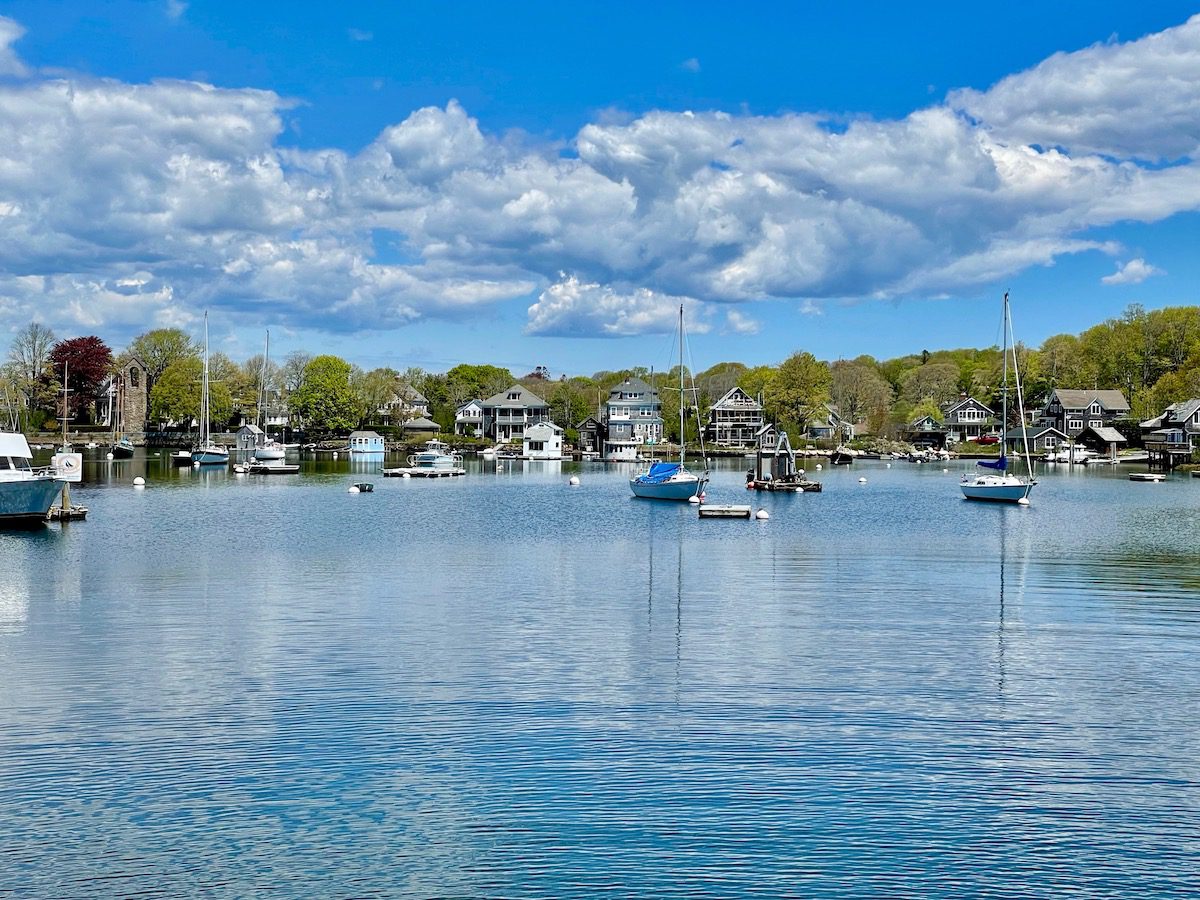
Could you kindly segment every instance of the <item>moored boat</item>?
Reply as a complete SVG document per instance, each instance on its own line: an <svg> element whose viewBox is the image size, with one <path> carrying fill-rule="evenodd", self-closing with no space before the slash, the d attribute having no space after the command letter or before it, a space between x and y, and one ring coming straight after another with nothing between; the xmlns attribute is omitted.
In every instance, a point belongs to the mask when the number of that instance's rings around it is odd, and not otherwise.
<svg viewBox="0 0 1200 900"><path fill-rule="evenodd" d="M432 438L425 443L425 449L408 456L408 462L411 467L419 469L446 469L459 467L462 463L461 455L450 449L447 443L436 438Z"/></svg>
<svg viewBox="0 0 1200 900"><path fill-rule="evenodd" d="M1009 306L1009 294L1005 292L1003 300L1002 332L1004 344L1003 354L1002 415L1001 419L1002 433L1001 456L995 461L978 461L977 465L986 468L990 472L964 476L960 483L961 492L966 499L1027 504L1029 494L1036 483L1032 477L1027 433L1023 412L1021 416L1021 434L1023 446L1023 456L1027 474L1021 477L1008 471L1008 459L1005 451L1008 436L1007 429L1009 365L1009 353L1011 349L1018 410L1024 410L1020 378L1017 366L1015 339L1010 342L1012 334L1011 316Z"/></svg>
<svg viewBox="0 0 1200 900"><path fill-rule="evenodd" d="M685 468L685 410L688 405L685 401L684 331L683 308L681 303L679 311L679 386L680 397L679 424L680 441L678 462L654 461L647 470L629 480L632 494L640 498L679 501L686 501L693 497L703 497L705 487L709 479L706 459L703 475L691 472ZM703 441L703 428L701 424L700 433Z"/></svg>
<svg viewBox="0 0 1200 900"><path fill-rule="evenodd" d="M43 521L54 502L60 495L66 483L51 467L32 467L32 452L24 435L13 432L0 432L0 524L17 524Z"/></svg>

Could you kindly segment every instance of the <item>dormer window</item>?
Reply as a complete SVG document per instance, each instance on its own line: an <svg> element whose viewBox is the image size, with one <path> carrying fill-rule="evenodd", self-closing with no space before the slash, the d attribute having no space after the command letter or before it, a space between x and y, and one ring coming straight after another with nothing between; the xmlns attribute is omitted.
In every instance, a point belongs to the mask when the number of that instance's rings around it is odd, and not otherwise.
<svg viewBox="0 0 1200 900"><path fill-rule="evenodd" d="M510 392L507 397L508 400L519 400L520 397L519 392Z"/></svg>
<svg viewBox="0 0 1200 900"><path fill-rule="evenodd" d="M1091 406L1089 412L1093 415L1099 415L1101 412L1101 406L1097 400Z"/></svg>

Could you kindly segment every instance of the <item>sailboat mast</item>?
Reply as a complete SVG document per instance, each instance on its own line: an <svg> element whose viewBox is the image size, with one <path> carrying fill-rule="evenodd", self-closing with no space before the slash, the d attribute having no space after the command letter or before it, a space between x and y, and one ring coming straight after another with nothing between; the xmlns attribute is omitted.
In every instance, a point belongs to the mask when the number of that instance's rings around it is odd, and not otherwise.
<svg viewBox="0 0 1200 900"><path fill-rule="evenodd" d="M205 342L203 362L202 393L200 433L200 446L205 448L208 444L209 366L209 351L208 316L206 311L204 317L204 328Z"/></svg>
<svg viewBox="0 0 1200 900"><path fill-rule="evenodd" d="M1003 305L1002 334L1003 350L1002 354L1003 364L1001 442L1001 457L1006 456L1007 438L1008 364L1009 309L1009 294L1005 291Z"/></svg>
<svg viewBox="0 0 1200 900"><path fill-rule="evenodd" d="M258 422L259 426L265 429L265 414L263 409L266 393L266 381L268 372L269 348L269 329L267 329L264 350L264 357L260 379L260 388L258 402Z"/></svg>
<svg viewBox="0 0 1200 900"><path fill-rule="evenodd" d="M680 445L680 464L683 465L684 461L685 436L684 425L685 420L684 411L684 344L683 321L684 308L681 302L679 321L679 365L680 377L679 400L679 423Z"/></svg>

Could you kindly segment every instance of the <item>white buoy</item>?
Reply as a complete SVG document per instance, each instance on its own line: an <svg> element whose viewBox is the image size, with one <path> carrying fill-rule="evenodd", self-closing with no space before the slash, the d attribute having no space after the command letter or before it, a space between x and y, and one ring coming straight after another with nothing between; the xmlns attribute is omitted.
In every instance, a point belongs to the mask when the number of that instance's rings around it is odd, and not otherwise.
<svg viewBox="0 0 1200 900"><path fill-rule="evenodd" d="M403 473L402 474L402 479L409 479L411 478L411 474L407 472Z"/></svg>
<svg viewBox="0 0 1200 900"><path fill-rule="evenodd" d="M496 468L497 472L505 471L504 470L504 466L501 464L497 464Z"/></svg>
<svg viewBox="0 0 1200 900"><path fill-rule="evenodd" d="M943 473L948 473L948 468L943 468Z"/></svg>
<svg viewBox="0 0 1200 900"><path fill-rule="evenodd" d="M698 495L694 495L689 497L687 502L690 504L701 504L701 499Z"/></svg>
<svg viewBox="0 0 1200 900"><path fill-rule="evenodd" d="M193 467L197 469L201 468L200 467L200 463L198 461L193 463Z"/></svg>
<svg viewBox="0 0 1200 900"><path fill-rule="evenodd" d="M864 484L868 482L866 477L861 477L857 480L860 484Z"/></svg>
<svg viewBox="0 0 1200 900"><path fill-rule="evenodd" d="M348 489L347 493L360 493L360 489L355 485L351 485Z"/></svg>
<svg viewBox="0 0 1200 900"><path fill-rule="evenodd" d="M1027 497L1022 497L1017 501L1018 505L1029 506L1030 502Z"/></svg>
<svg viewBox="0 0 1200 900"><path fill-rule="evenodd" d="M802 477L805 473L805 471L803 468L799 468L798 470L797 468L797 474L801 475Z"/></svg>
<svg viewBox="0 0 1200 900"><path fill-rule="evenodd" d="M571 476L568 482L570 486L580 486L580 480L578 476Z"/></svg>
<svg viewBox="0 0 1200 900"><path fill-rule="evenodd" d="M339 452L335 451L331 454L333 459L338 459L338 453Z"/></svg>
<svg viewBox="0 0 1200 900"><path fill-rule="evenodd" d="M755 518L759 520L766 520L770 518L769 512L765 508L761 508L755 513Z"/></svg>
<svg viewBox="0 0 1200 900"><path fill-rule="evenodd" d="M135 487L145 487L145 480L142 476L138 476L134 478L133 483Z"/></svg>
<svg viewBox="0 0 1200 900"><path fill-rule="evenodd" d="M891 463L887 463L885 466L886 468L890 469L891 467Z"/></svg>
<svg viewBox="0 0 1200 900"><path fill-rule="evenodd" d="M114 459L114 454L110 452L106 454L106 459L110 461Z"/></svg>
<svg viewBox="0 0 1200 900"><path fill-rule="evenodd" d="M815 467L817 471L821 471L823 467L819 462Z"/></svg>

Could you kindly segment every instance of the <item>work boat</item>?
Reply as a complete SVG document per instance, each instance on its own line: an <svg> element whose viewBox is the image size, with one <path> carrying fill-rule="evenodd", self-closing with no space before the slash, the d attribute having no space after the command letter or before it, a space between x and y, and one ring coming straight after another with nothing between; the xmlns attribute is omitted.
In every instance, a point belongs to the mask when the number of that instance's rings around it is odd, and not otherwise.
<svg viewBox="0 0 1200 900"><path fill-rule="evenodd" d="M1001 454L997 461L978 461L978 465L991 471L972 475L964 475L960 485L963 496L967 499L1028 504L1029 494L1036 483L1032 477L1027 432L1023 412L1023 399L1019 371L1017 364L1015 338L1010 341L1012 330L1009 297L1006 291L1003 303L1003 314L1004 368L1002 389ZM1021 412L1021 433L1026 476L1021 476L1008 472L1007 441L1008 385L1009 357L1010 350L1012 354L1012 365L1017 398L1017 407Z"/></svg>
<svg viewBox="0 0 1200 900"><path fill-rule="evenodd" d="M263 462L273 462L284 460L286 455L286 448L279 442L269 437L266 433L266 427L265 406L268 394L267 387L269 372L269 330L267 330L265 340L263 362L261 369L258 400L258 412L256 418L256 423L263 431L264 436L262 443L253 450L253 456L256 461Z"/></svg>
<svg viewBox="0 0 1200 900"><path fill-rule="evenodd" d="M630 479L630 486L634 495L640 498L682 501L686 501L693 497L702 497L708 479L707 462L702 476L689 471L685 467L684 417L686 407L684 377L684 336L683 305L679 310L680 433L680 450L678 462L657 461L652 463L648 470ZM699 431L703 440L703 426Z"/></svg>
<svg viewBox="0 0 1200 900"><path fill-rule="evenodd" d="M23 434L11 432L0 432L0 524L34 523L44 520L55 499L59 497L66 482L52 468L32 468L32 453Z"/></svg>
<svg viewBox="0 0 1200 900"><path fill-rule="evenodd" d="M441 469L456 468L462 465L461 455L451 450L444 441L434 438L426 442L425 449L408 456L408 462L411 467L425 469Z"/></svg>

